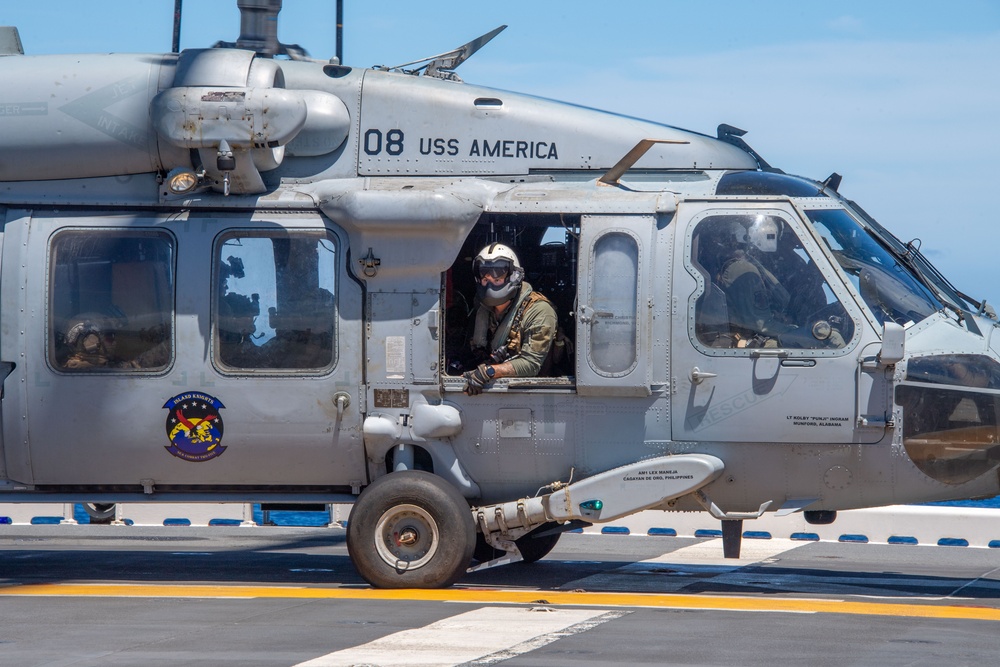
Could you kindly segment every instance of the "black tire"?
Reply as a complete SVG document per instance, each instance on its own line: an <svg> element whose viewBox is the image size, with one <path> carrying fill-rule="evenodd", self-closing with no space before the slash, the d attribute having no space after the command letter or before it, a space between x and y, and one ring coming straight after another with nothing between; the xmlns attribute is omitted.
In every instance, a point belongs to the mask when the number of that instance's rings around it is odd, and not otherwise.
<svg viewBox="0 0 1000 667"><path fill-rule="evenodd" d="M533 563L545 557L556 545L562 533L554 533L549 535L539 536L537 535L559 525L554 522L547 522L514 541L521 553L524 563ZM505 553L496 549L486 541L481 533L477 533L473 557L480 562L485 562L501 556Z"/></svg>
<svg viewBox="0 0 1000 667"><path fill-rule="evenodd" d="M83 510L89 515L91 524L110 524L115 517L116 513L116 505L112 503L82 503Z"/></svg>
<svg viewBox="0 0 1000 667"><path fill-rule="evenodd" d="M537 536L536 533L543 532L558 525L554 523L547 523L515 541L518 547L521 552L524 563L533 563L547 556L556 545L562 533L554 533L549 535Z"/></svg>
<svg viewBox="0 0 1000 667"><path fill-rule="evenodd" d="M501 556L504 552L496 549L486 541L482 533L477 532L476 537L476 541L474 547L473 558L477 561L481 563L487 562L497 557Z"/></svg>
<svg viewBox="0 0 1000 667"><path fill-rule="evenodd" d="M347 528L347 545L350 558L360 575L373 586L379 588L436 588L449 586L464 574L471 560L476 535L475 527L468 503L455 488L436 475L421 471L403 471L382 476L366 488L352 508ZM404 533L409 543L402 542L398 537Z"/></svg>

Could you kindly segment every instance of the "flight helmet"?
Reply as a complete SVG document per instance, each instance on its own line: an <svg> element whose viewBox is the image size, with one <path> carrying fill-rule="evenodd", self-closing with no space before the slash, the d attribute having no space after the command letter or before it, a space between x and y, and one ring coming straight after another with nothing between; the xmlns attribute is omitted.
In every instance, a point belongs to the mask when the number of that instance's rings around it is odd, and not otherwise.
<svg viewBox="0 0 1000 667"><path fill-rule="evenodd" d="M110 356L114 352L116 340L116 331L118 323L114 319L95 313L89 313L76 316L70 321L64 334L64 340L74 353L84 355L101 355Z"/></svg>
<svg viewBox="0 0 1000 667"><path fill-rule="evenodd" d="M483 248L475 258L473 264L473 270L477 284L477 295L482 304L489 306L498 306L516 297L520 290L524 275L524 270L513 250L508 246L495 242ZM491 280L483 280L487 276Z"/></svg>
<svg viewBox="0 0 1000 667"><path fill-rule="evenodd" d="M781 232L778 222L773 217L764 215L757 215L747 231L748 241L755 247L762 252L768 253L775 252L778 247L778 242Z"/></svg>

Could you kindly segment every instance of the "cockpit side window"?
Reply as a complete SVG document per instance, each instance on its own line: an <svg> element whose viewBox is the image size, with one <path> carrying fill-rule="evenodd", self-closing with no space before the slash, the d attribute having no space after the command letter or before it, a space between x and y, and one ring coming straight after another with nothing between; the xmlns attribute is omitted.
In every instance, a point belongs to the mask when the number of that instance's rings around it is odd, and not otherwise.
<svg viewBox="0 0 1000 667"><path fill-rule="evenodd" d="M741 213L709 216L697 223L692 236L690 262L703 278L704 288L695 304L695 335L700 343L711 348L761 348L836 349L845 347L854 335L854 324L787 221L777 215Z"/></svg>
<svg viewBox="0 0 1000 667"><path fill-rule="evenodd" d="M49 311L50 335L49 362L55 368L64 372L155 372L165 369L171 361L174 293L174 241L170 235L161 231L111 230L65 230L55 235L51 242Z"/></svg>
<svg viewBox="0 0 1000 667"><path fill-rule="evenodd" d="M283 231L279 232L238 231L224 234L217 243L215 259L214 347L216 361L224 371L327 371L336 362L336 287L337 247L333 238L323 231Z"/></svg>

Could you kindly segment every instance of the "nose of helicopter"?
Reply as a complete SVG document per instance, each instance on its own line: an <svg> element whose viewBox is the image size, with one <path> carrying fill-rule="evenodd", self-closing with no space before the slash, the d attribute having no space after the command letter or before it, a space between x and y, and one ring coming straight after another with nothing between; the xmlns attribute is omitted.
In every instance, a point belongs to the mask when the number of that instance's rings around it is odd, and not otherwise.
<svg viewBox="0 0 1000 667"><path fill-rule="evenodd" d="M904 380L897 385L895 401L902 408L903 442L906 453L920 470L937 481L952 485L968 482L1000 466L1000 354L992 349L985 354L941 354L912 358L908 361Z"/></svg>

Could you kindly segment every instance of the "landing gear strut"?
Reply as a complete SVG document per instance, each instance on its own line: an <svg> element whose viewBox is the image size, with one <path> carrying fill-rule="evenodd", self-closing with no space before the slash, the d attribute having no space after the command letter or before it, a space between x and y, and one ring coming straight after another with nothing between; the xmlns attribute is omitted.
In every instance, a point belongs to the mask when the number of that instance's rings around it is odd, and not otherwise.
<svg viewBox="0 0 1000 667"><path fill-rule="evenodd" d="M524 563L533 563L545 557L555 546L561 534L557 529L559 524L548 521L515 541ZM505 555L504 551L495 548L487 542L481 533L477 534L474 558L482 564Z"/></svg>

